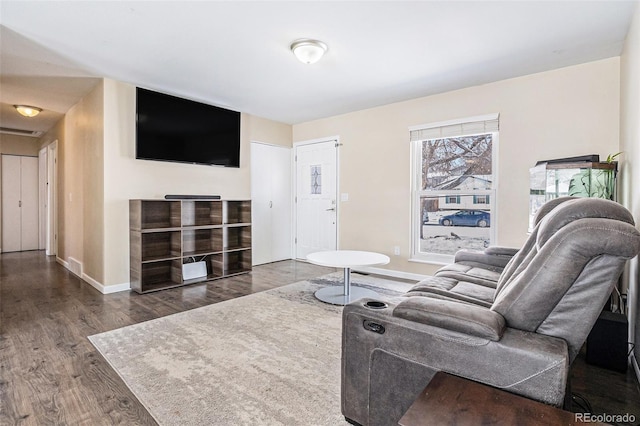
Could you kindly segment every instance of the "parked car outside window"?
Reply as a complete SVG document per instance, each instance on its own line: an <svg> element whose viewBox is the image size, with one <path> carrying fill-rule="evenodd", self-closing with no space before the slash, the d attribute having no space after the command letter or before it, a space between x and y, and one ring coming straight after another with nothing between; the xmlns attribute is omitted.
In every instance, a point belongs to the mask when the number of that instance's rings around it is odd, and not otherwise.
<svg viewBox="0 0 640 426"><path fill-rule="evenodd" d="M469 226L486 227L490 226L490 213L485 211L477 210L462 210L454 214L443 216L439 219L439 224L445 226Z"/></svg>

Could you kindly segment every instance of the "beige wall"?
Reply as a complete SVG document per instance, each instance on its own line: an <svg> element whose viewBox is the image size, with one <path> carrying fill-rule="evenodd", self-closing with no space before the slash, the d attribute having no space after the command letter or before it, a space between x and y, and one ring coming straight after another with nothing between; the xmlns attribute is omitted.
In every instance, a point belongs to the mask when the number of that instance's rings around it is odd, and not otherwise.
<svg viewBox="0 0 640 426"><path fill-rule="evenodd" d="M57 257L66 262L72 258L83 264L83 273L100 282L103 274L102 265L102 207L101 198L102 187L101 153L103 141L103 87L101 82L79 102L68 111L64 118L40 139L40 145L44 146L58 140L58 170L57 193L58 236Z"/></svg>
<svg viewBox="0 0 640 426"><path fill-rule="evenodd" d="M620 188L620 201L633 212L636 223L640 223L640 96L640 6L637 6L631 26L627 36L623 52L621 56L621 105L620 128L621 140L620 172L619 176ZM630 262L628 274L626 275L629 291L631 335L636 343L640 340L640 318L638 314L640 307L640 297L638 297L640 279L639 275L638 260L637 258ZM636 359L640 360L640 346L636 345L635 353Z"/></svg>
<svg viewBox="0 0 640 426"><path fill-rule="evenodd" d="M241 151L240 168L231 168L140 160L135 160L135 87L127 84L106 79L104 84L105 108L104 115L105 125L104 164L104 221L105 225L104 250L105 285L116 285L129 282L129 234L128 199L153 199L162 198L167 194L215 194L227 199L250 199L250 140L291 145L291 126L244 114L241 117Z"/></svg>
<svg viewBox="0 0 640 426"><path fill-rule="evenodd" d="M217 194L228 199L250 198L250 140L254 140L291 146L291 126L242 113L241 142L241 168L230 168L135 160L135 86L105 79L68 112L63 119L34 145L36 155L39 147L58 140L58 257L68 263L70 256L83 264L83 272L98 285L111 286L129 283L129 239L128 200L134 198L163 198L165 194Z"/></svg>
<svg viewBox="0 0 640 426"><path fill-rule="evenodd" d="M3 154L22 155L29 156L37 156L40 148L39 139L31 137L7 134L0 134L0 153Z"/></svg>
<svg viewBox="0 0 640 426"><path fill-rule="evenodd" d="M605 157L619 150L619 57L604 60L436 95L300 124L293 126L293 141L297 142L335 135L340 135L340 193L349 193L349 201L340 203L340 228L339 243L341 249L367 249L387 254L392 258L389 269L426 274L434 271L438 266L407 261L410 249L410 146L408 139L408 127L417 125L494 113L500 113L500 132L498 156L497 244L519 247L526 238L528 214L529 170L537 160L595 153ZM393 256L393 246L401 246L401 256Z"/></svg>
<svg viewBox="0 0 640 426"><path fill-rule="evenodd" d="M291 126L242 113L241 167L237 169L139 160L135 159L135 87L107 79L70 111L62 122L40 140L42 144L59 139L60 184L59 189L59 256L65 260L72 256L82 262L87 275L107 287L129 282L128 200L134 198L161 198L166 194L218 194L226 198L246 198L250 196L250 140L290 146L292 141L301 141L336 135L341 137L340 193L349 193L349 201L340 204L340 248L364 248L389 254L392 258L390 269L429 274L436 266L409 262L410 238L410 186L408 126L497 112L501 114L501 125L498 166L500 185L498 189L498 244L519 246L526 237L528 200L528 169L539 159L591 153L603 155L618 151L619 109L619 58L605 60L389 105ZM392 256L392 247L401 246L401 256Z"/></svg>
<svg viewBox="0 0 640 426"><path fill-rule="evenodd" d="M247 121L250 136L250 142L259 142L290 147L292 147L292 126L287 124L276 122L263 118L246 114L242 117Z"/></svg>
<svg viewBox="0 0 640 426"><path fill-rule="evenodd" d="M81 102L83 112L81 117L82 141L82 178L83 204L83 273L100 283L104 281L105 272L103 259L104 255L104 170L103 166L104 158L104 98L103 82L101 82Z"/></svg>

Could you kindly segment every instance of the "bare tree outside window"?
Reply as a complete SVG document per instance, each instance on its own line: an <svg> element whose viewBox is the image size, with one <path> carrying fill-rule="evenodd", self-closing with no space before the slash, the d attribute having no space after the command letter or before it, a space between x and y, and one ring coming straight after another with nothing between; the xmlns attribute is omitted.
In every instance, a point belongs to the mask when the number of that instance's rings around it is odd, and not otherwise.
<svg viewBox="0 0 640 426"><path fill-rule="evenodd" d="M439 189L443 190L458 189L463 186L465 179L470 176L492 176L492 134L482 135L430 140L422 142L422 189Z"/></svg>

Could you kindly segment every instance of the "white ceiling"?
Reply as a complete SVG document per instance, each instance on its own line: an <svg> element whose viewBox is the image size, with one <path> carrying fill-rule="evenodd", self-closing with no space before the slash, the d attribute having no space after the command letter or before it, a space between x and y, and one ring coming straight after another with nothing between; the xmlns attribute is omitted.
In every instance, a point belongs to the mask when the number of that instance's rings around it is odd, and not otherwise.
<svg viewBox="0 0 640 426"><path fill-rule="evenodd" d="M94 86L100 77L107 77L145 87L292 124L404 100L619 55L637 1L335 1L252 1L85 2L54 1L42 2L3 0L0 4L0 126L46 131L76 102ZM318 38L329 45L328 54L318 63L308 66L297 61L288 48L292 41L299 38ZM10 106L20 102L46 109L37 119L19 118Z"/></svg>

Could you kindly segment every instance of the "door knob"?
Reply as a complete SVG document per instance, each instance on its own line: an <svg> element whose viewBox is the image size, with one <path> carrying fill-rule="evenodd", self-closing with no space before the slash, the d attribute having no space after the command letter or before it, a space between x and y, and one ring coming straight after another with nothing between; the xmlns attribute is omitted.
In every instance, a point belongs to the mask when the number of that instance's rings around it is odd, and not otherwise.
<svg viewBox="0 0 640 426"><path fill-rule="evenodd" d="M334 211L337 209L334 207L332 208L326 209L326 211Z"/></svg>

